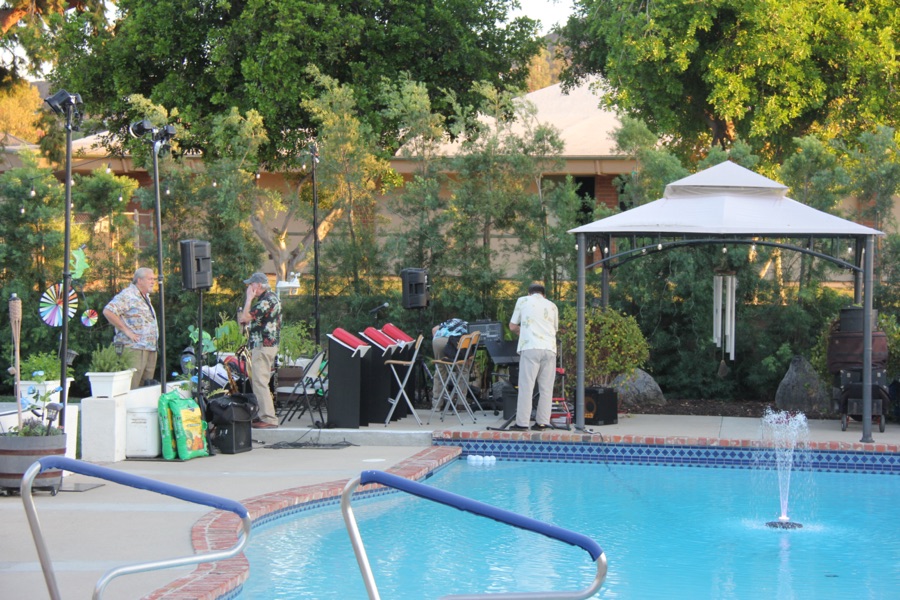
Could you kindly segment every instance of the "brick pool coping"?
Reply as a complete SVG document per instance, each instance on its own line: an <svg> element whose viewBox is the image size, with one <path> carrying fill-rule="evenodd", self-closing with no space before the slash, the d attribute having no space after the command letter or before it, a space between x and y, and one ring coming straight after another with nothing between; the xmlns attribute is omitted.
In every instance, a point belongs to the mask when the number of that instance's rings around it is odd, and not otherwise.
<svg viewBox="0 0 900 600"><path fill-rule="evenodd" d="M650 446L695 446L715 448L758 448L766 446L758 440L679 436L664 437L658 436L585 434L560 431L542 432L477 431L473 432L437 431L432 435L436 444L399 463L388 472L413 480L420 480L429 473L459 457L463 452L463 447L471 444L501 442L550 442L565 444L643 445ZM249 561L242 555L214 563L202 563L190 574L175 580L145 597L149 600L227 600L236 596L249 575ZM277 491L242 501L254 523L274 513L280 513L305 504L339 498L348 479ZM228 549L235 545L242 530L240 517L230 512L214 511L199 519L192 529L192 544L196 553ZM807 449L820 451L900 454L900 444L831 442L808 442ZM358 491L364 492L381 486L360 486Z"/></svg>

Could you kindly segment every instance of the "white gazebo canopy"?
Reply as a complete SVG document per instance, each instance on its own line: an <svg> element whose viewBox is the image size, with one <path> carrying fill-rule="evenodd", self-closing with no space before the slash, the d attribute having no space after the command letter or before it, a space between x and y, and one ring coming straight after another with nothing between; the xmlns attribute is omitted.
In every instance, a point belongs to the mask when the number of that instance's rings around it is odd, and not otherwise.
<svg viewBox="0 0 900 600"><path fill-rule="evenodd" d="M720 164L667 185L663 198L571 230L570 233L601 233L609 235L689 235L787 237L834 237L864 235L880 235L881 232L810 207L787 197L787 187L727 160Z"/></svg>
<svg viewBox="0 0 900 600"><path fill-rule="evenodd" d="M786 197L788 187L731 162L727 161L667 185L663 198L570 230L576 236L578 251L577 281L578 285L576 427L584 428L584 329L586 257L589 237L604 239L602 259L593 265L609 266L621 256L609 253L611 239L650 237L654 239L651 249L667 249L691 243L755 242L761 238L853 238L862 252L856 252L856 265L849 265L838 258L816 254L862 273L863 333L863 442L871 442L871 350L872 280L874 237L882 232L810 207ZM778 242L774 244L788 249L815 254L807 248ZM642 251L633 247L628 250L633 256ZM608 268L603 268L604 282L608 276Z"/></svg>

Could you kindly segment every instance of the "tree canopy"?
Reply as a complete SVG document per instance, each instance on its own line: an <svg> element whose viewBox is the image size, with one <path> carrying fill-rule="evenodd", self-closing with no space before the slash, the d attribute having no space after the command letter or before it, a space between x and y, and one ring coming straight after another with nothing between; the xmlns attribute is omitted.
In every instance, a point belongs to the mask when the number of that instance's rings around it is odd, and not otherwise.
<svg viewBox="0 0 900 600"><path fill-rule="evenodd" d="M793 138L817 131L854 136L879 124L895 125L900 103L900 54L896 45L900 14L891 0L864 0L850 3L839 0L798 0L786 3L775 0L715 0L700 3L681 0L655 3L626 0L575 0L576 11L562 30L571 51L572 61L562 78L570 85L592 74L602 75L609 89L608 102L646 121L654 131L695 149L724 144L739 137L771 154L790 147Z"/></svg>
<svg viewBox="0 0 900 600"><path fill-rule="evenodd" d="M269 141L260 151L261 160L269 164L294 157L308 146L313 120L303 100L316 96L316 86L306 67L313 64L325 75L355 87L362 112L375 122L382 117L374 94L384 78L395 79L404 71L425 84L434 98L451 89L471 104L471 82L481 80L524 88L529 59L539 51L536 22L524 17L508 20L512 0L364 0L350 4L304 0L252 0L229 3L198 3L191 0L120 0L118 19L113 29L99 29L74 18L57 42L59 61L55 77L59 83L81 93L93 113L103 115L111 128L122 130L134 115L125 99L136 92L158 104L179 110L182 149L207 149L212 116L236 106L242 113L252 109L262 115ZM389 139L397 139L387 123L372 122L374 129ZM438 105L439 110L448 114L451 107Z"/></svg>

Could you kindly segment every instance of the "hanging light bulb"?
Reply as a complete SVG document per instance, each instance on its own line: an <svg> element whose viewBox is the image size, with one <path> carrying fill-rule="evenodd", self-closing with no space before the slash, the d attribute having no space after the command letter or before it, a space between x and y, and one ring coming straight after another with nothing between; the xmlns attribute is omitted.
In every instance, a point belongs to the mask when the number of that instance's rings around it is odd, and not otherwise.
<svg viewBox="0 0 900 600"><path fill-rule="evenodd" d="M36 196L36 191L34 187L32 185L32 187L29 194L32 198Z"/></svg>
<svg viewBox="0 0 900 600"><path fill-rule="evenodd" d="M118 197L118 202L122 202L123 200L123 196L120 194Z"/></svg>
<svg viewBox="0 0 900 600"><path fill-rule="evenodd" d="M661 243L660 242L657 246L657 250L661 251L663 247Z"/></svg>
<svg viewBox="0 0 900 600"><path fill-rule="evenodd" d="M213 180L212 185L213 188L217 187L217 181L215 180Z"/></svg>
<svg viewBox="0 0 900 600"><path fill-rule="evenodd" d="M111 167L108 162L105 171L107 174L111 173Z"/></svg>
<svg viewBox="0 0 900 600"><path fill-rule="evenodd" d="M724 247L723 245L722 252L724 254L728 252L727 247Z"/></svg>
<svg viewBox="0 0 900 600"><path fill-rule="evenodd" d="M21 214L25 214L25 209L24 205L20 207L20 212Z"/></svg>
<svg viewBox="0 0 900 600"><path fill-rule="evenodd" d="M170 189L167 187L165 191L166 196L167 195L170 195Z"/></svg>
<svg viewBox="0 0 900 600"><path fill-rule="evenodd" d="M261 173L260 172L256 172L255 177L258 181L260 179L261 175Z"/></svg>

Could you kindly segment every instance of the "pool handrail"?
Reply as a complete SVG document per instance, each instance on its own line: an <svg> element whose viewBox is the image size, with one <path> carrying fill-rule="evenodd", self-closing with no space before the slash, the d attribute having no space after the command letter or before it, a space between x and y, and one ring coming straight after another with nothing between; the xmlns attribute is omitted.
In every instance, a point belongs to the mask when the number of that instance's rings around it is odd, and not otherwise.
<svg viewBox="0 0 900 600"><path fill-rule="evenodd" d="M480 600L486 598L508 600L583 600L591 597L601 588L607 572L607 558L601 547L592 539L582 534L540 521L484 503L382 471L368 470L362 472L360 476L349 481L342 492L341 510L370 600L381 600L351 505L352 496L358 485L379 484L479 516L488 517L498 522L540 534L585 549L597 565L597 572L590 586L584 590L565 592L517 592L443 596L441 600Z"/></svg>
<svg viewBox="0 0 900 600"><path fill-rule="evenodd" d="M99 600L105 588L112 579L123 575L203 563L210 563L231 558L240 553L249 541L252 524L248 510L239 502L218 496L163 482L62 456L47 456L39 459L28 468L23 476L20 492L51 600L57 600L61 598L52 563L41 529L35 506L32 490L33 481L41 472L51 469L61 469L139 489L150 491L193 503L234 513L241 519L243 531L235 545L229 549L163 560L159 560L120 566L110 569L96 582L92 598Z"/></svg>

